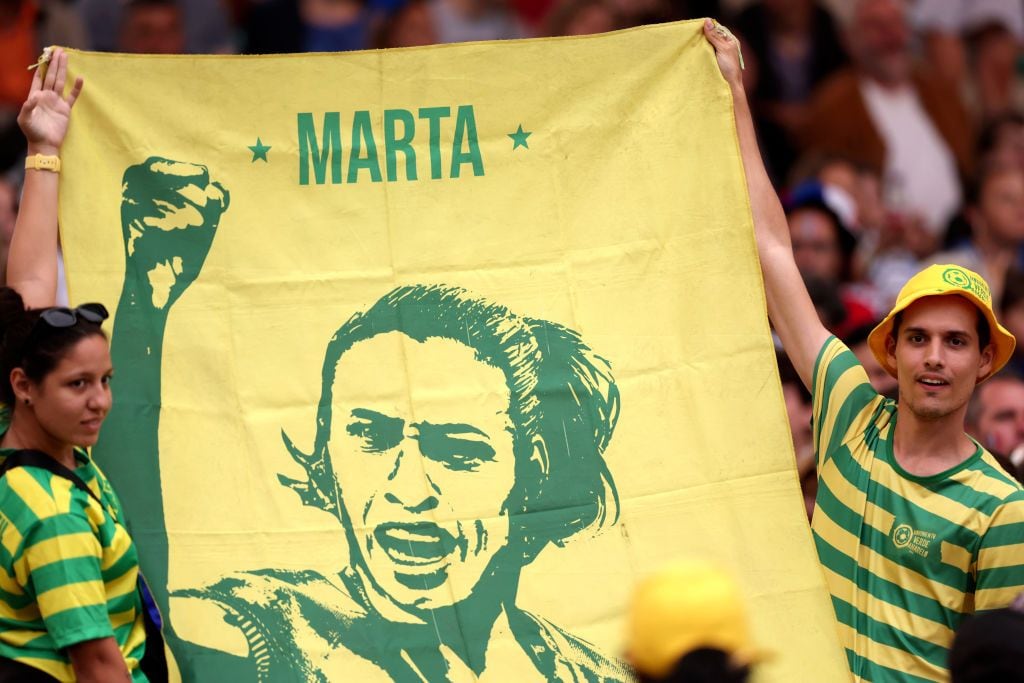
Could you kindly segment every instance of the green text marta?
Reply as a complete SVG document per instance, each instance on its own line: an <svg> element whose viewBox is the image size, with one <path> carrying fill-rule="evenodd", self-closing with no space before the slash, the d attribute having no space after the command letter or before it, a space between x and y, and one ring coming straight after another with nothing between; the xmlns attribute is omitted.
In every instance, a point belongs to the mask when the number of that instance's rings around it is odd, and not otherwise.
<svg viewBox="0 0 1024 683"><path fill-rule="evenodd" d="M459 178L467 165L474 176L484 176L484 166L479 144L473 105L455 106L454 122L450 106L422 107L415 112L404 109L386 109L375 127L369 110L356 110L351 115L351 124L344 129L340 112L324 112L319 128L312 112L297 113L300 185L355 183L361 180L373 182L404 180L417 180L428 172L431 179Z"/></svg>

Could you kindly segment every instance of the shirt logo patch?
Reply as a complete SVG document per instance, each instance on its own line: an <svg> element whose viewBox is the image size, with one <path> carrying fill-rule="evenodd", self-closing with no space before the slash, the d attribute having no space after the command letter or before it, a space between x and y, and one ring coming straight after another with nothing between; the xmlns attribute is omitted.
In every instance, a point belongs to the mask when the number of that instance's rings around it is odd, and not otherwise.
<svg viewBox="0 0 1024 683"><path fill-rule="evenodd" d="M892 538L894 545L899 549L905 549L923 557L927 557L929 552L930 544L936 537L935 533L925 531L915 530L908 524L899 524L893 529Z"/></svg>

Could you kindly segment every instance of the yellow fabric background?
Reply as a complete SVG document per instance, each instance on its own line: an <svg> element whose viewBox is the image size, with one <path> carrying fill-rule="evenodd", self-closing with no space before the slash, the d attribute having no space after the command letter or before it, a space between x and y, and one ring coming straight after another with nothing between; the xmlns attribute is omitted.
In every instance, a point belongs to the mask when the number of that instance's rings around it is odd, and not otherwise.
<svg viewBox="0 0 1024 683"><path fill-rule="evenodd" d="M667 560L685 555L711 556L734 570L749 598L757 641L778 655L760 671L760 681L846 681L828 598L803 513L768 327L729 94L696 21L600 36L433 47L384 52L266 57L132 56L73 52L69 68L87 79L64 151L61 222L72 300L117 303L124 267L119 215L121 174L152 155L204 164L232 196L203 272L171 312L165 341L160 442L172 590L208 582L231 570L265 567L334 569L345 555L342 531L329 515L306 507L277 481L277 474L301 475L280 441L282 428L302 449L312 443L324 347L340 323L398 283L439 282L461 285L521 313L566 324L612 364L622 395L622 417L606 454L624 509L618 527L546 551L523 572L518 603L613 653L621 652L622 613L634 580ZM417 130L420 180L299 186L296 112L312 112L319 131L323 111L340 111L346 159L352 110L371 110L383 162L382 109L474 104L486 175L431 181L426 165L425 125ZM219 638L208 615L173 611L180 632ZM268 162L250 160L257 135L270 147ZM530 147L513 150L509 135L522 123ZM442 132L442 152L449 150L454 115Z"/></svg>

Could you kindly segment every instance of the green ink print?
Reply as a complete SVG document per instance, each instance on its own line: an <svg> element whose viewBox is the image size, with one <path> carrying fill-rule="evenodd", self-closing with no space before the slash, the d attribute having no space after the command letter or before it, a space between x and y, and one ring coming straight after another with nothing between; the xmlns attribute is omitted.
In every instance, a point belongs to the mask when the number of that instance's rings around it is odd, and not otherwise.
<svg viewBox="0 0 1024 683"><path fill-rule="evenodd" d="M411 143L415 134L415 121L411 112L403 109L389 109L384 111L384 126L387 181L392 182L397 180L397 155L400 151L404 155L405 163L405 174L407 180L417 180L416 153ZM397 122L402 122L403 133L400 138L397 134Z"/></svg>
<svg viewBox="0 0 1024 683"><path fill-rule="evenodd" d="M359 170L365 169L369 171L372 182L381 182L381 175L380 166L369 111L362 110L355 112L353 118L351 154L349 161L347 183L354 183L358 181ZM361 156L364 149L367 156Z"/></svg>
<svg viewBox="0 0 1024 683"><path fill-rule="evenodd" d="M297 118L299 145L299 185L309 185L309 167L312 162L316 184L324 184L326 180L328 159L330 160L331 184L341 184L341 169L342 155L340 117L339 112L325 112L322 134L323 148L318 143L318 139L312 113L298 113Z"/></svg>
<svg viewBox="0 0 1024 683"><path fill-rule="evenodd" d="M164 635L185 680L276 683L341 681L355 659L392 681L441 682L486 672L507 680L539 677L546 680L632 681L626 666L585 641L517 604L521 571L548 547L558 548L574 535L615 524L619 511L618 494L605 458L619 416L620 396L609 363L592 351L577 333L557 323L525 316L454 285L409 285L393 289L344 322L325 346L312 447L303 449L282 433L284 450L305 472L301 478L278 477L304 504L327 513L347 539L346 553L331 572L246 566L242 557L235 570L209 584L175 591L173 597L216 605L249 651L231 653L178 637L168 595L168 555L159 464L162 347L169 311L199 275L228 202L228 192L212 181L206 167L154 159L125 171L121 214L126 257L125 281L114 327L112 355L120 373L127 377L96 453L120 493L134 527L144 570L167 623ZM445 370L428 375L448 387L471 375L466 386L488 385L486 392L438 415L425 404L404 411L373 397L394 395L392 382L409 381L404 359L410 366ZM506 624L535 672L488 670L491 634L499 622ZM177 230L157 227L173 223L179 209L192 221ZM452 492L474 490L472 501ZM323 167L331 142L318 153Z"/></svg>
<svg viewBox="0 0 1024 683"><path fill-rule="evenodd" d="M192 646L178 638L170 615L167 590L168 574L168 550L162 493L159 448L163 337L169 311L200 274L229 201L229 192L211 178L207 167L155 157L125 170L122 181L121 226L126 266L123 287L113 327L111 355L120 375L126 378L104 424L103 436L92 452L116 488L140 551L140 564L164 620L164 637L179 663L184 680L253 680L244 674L238 675L230 660L220 663L212 679L193 670Z"/></svg>
<svg viewBox="0 0 1024 683"><path fill-rule="evenodd" d="M472 105L458 106L453 143L450 178L460 178L461 165L471 163L474 176L484 176L483 162L479 146L474 110ZM464 145L469 148L464 151Z"/></svg>
<svg viewBox="0 0 1024 683"><path fill-rule="evenodd" d="M256 144L247 148L251 150L253 156L251 160L254 164L258 159L269 163L267 155L272 146L266 145L262 142L261 138L257 137Z"/></svg>
<svg viewBox="0 0 1024 683"><path fill-rule="evenodd" d="M440 143L440 119L450 117L451 112L450 107L428 107L419 109L419 118L429 120L429 154L432 180L442 178Z"/></svg>
<svg viewBox="0 0 1024 683"><path fill-rule="evenodd" d="M302 481L280 476L280 481L297 492L303 503L334 515L346 534L350 558L334 582L312 572L297 573L271 569L233 574L210 586L179 591L180 596L212 600L230 614L243 615L246 629L260 642L328 638L375 664L393 680L449 681L442 645L478 676L486 669L490 634L496 619L506 618L519 645L541 675L552 681L569 671L578 680L629 681L625 668L584 641L514 604L521 570L549 545L560 546L575 534L616 522L619 498L604 456L619 415L619 394L608 363L587 347L577 333L553 322L525 317L455 286L413 285L394 289L341 326L326 347L313 447L307 453L284 435L284 446L308 474ZM444 357L462 346L466 365L450 368L454 379L480 367L491 373L502 410L467 404L460 419L434 421L418 412L406 417L368 406L389 365ZM266 680L327 680L313 656L296 656L294 645L272 652ZM494 465L511 462L505 492L494 513L472 518L481 501L451 500L448 491L493 486ZM381 603L406 612L408 621L389 621L378 607ZM374 378L374 385L354 388L352 374ZM451 575L474 577L467 585L452 584ZM452 524L437 524L438 512L459 520ZM369 358L383 372L362 372Z"/></svg>

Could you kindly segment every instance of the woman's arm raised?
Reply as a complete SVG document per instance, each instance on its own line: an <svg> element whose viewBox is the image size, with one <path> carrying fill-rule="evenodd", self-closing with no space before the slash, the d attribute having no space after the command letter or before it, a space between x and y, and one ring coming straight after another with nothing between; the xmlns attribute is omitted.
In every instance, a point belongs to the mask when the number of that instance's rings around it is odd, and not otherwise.
<svg viewBox="0 0 1024 683"><path fill-rule="evenodd" d="M26 172L23 194L8 257L7 285L17 290L29 308L41 308L55 305L57 292L58 226L57 212L59 173L49 170L28 168ZM67 96L63 95L66 81L68 57L60 48L55 48L47 65L41 65L34 76L29 94L18 116L18 123L27 139L29 156L58 156L68 128L71 110L83 87L83 80L78 77Z"/></svg>

